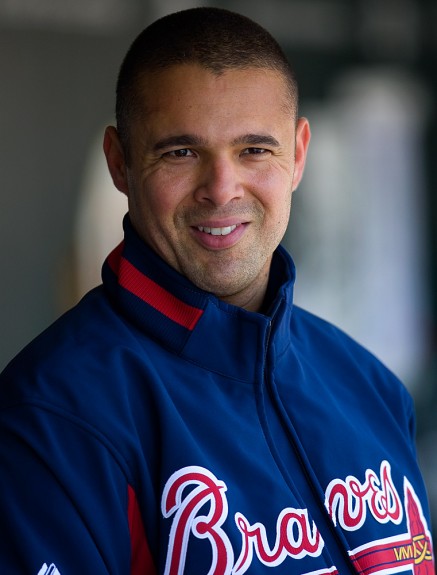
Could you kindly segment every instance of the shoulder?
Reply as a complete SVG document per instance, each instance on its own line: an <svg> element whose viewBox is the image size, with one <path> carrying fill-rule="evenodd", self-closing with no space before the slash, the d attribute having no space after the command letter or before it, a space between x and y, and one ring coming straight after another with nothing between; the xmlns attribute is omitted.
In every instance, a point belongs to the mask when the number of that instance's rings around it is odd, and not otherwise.
<svg viewBox="0 0 437 575"><path fill-rule="evenodd" d="M0 375L0 404L4 405L18 402L43 400L58 405L68 405L74 402L84 403L99 398L108 386L123 385L124 378L121 372L119 356L125 353L139 351L140 344L132 326L128 324L112 305L101 286L91 291L73 308L64 314L31 342L14 358Z"/></svg>
<svg viewBox="0 0 437 575"><path fill-rule="evenodd" d="M117 323L117 319L102 289L98 287L90 292L76 305L61 316L28 344L10 363L2 374L16 373L33 367L37 364L43 366L47 361L56 364L56 359L61 357L64 362L77 353L84 352L94 340L93 334L97 333L106 338L108 334L108 327Z"/></svg>
<svg viewBox="0 0 437 575"><path fill-rule="evenodd" d="M340 328L312 313L294 305L291 329L296 338L296 342L307 343L309 337L313 348L321 352L327 349L335 355L348 356L352 359L366 360L368 363L379 367L385 370L387 369L378 358L362 345Z"/></svg>
<svg viewBox="0 0 437 575"><path fill-rule="evenodd" d="M379 358L337 326L295 305L291 327L293 342L299 353L309 359L314 366L318 366L333 375L337 381L354 388L359 388L363 391L371 389L391 403L397 399L402 403L404 409L412 411L412 400L409 393L403 384L398 378Z"/></svg>

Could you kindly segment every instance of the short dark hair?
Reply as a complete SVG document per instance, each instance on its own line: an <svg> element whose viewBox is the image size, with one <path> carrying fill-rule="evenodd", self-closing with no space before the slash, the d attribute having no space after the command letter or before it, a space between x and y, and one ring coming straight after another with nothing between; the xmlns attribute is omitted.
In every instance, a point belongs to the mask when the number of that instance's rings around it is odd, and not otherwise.
<svg viewBox="0 0 437 575"><path fill-rule="evenodd" d="M127 154L131 121L141 112L141 105L139 85L146 74L165 69L175 65L187 63L196 63L216 74L232 69L263 68L275 70L283 75L289 92L291 106L297 117L298 91L295 74L278 42L263 27L244 16L228 10L217 8L204 7L185 10L167 15L152 23L139 34L130 47L122 63L118 77L116 93L116 115L117 127L122 144Z"/></svg>

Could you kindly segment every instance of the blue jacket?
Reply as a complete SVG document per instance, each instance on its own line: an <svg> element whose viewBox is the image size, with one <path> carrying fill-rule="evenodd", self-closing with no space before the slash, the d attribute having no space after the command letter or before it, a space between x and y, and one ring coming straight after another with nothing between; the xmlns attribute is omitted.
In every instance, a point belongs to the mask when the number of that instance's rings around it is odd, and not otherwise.
<svg viewBox="0 0 437 575"><path fill-rule="evenodd" d="M398 573L428 575L434 574L429 514L423 481L415 459L413 404L405 388L381 363L338 329L292 304L294 267L286 251L280 247L274 255L269 286L270 307L267 314L252 313L227 304L200 290L162 261L140 240L126 219L124 243L109 256L103 268L103 283L35 340L12 361L0 377L0 573L31 575L150 575L299 574Z"/></svg>

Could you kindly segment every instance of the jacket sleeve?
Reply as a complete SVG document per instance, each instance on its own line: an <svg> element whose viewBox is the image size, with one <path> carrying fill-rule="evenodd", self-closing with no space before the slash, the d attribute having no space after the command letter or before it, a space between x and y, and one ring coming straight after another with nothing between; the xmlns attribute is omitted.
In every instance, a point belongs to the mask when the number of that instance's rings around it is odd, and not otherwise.
<svg viewBox="0 0 437 575"><path fill-rule="evenodd" d="M146 575L154 573L147 547L134 491L130 486L117 454L99 433L70 414L66 414L49 406L29 404L12 406L0 410L0 572L10 575L50 575L105 574L132 575L141 572Z"/></svg>

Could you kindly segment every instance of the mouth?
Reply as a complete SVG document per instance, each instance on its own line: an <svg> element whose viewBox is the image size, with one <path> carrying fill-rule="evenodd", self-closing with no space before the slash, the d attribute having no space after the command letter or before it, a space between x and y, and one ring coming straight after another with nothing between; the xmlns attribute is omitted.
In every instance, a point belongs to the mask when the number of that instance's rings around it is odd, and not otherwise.
<svg viewBox="0 0 437 575"><path fill-rule="evenodd" d="M233 232L236 228L237 226L236 224L234 225L223 227L215 227L197 226L197 229L201 232L215 236L226 236Z"/></svg>
<svg viewBox="0 0 437 575"><path fill-rule="evenodd" d="M249 223L244 222L230 223L225 226L216 226L220 222L216 222L216 225L196 225L192 227L192 233L202 247L213 251L231 248L239 242L246 233ZM206 222L212 224L214 222Z"/></svg>

